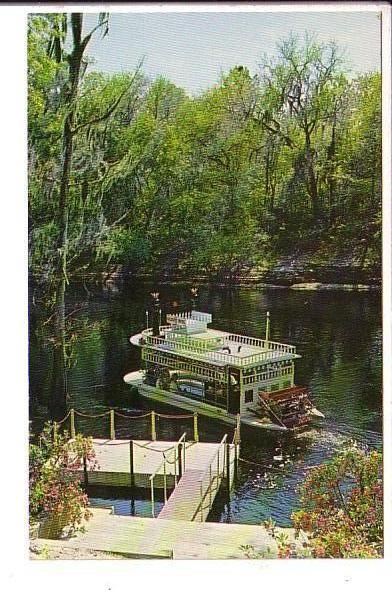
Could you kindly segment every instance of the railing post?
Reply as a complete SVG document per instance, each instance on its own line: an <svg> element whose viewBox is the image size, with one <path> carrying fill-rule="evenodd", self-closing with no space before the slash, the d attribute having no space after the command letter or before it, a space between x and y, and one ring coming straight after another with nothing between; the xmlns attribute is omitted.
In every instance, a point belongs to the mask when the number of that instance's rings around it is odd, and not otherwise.
<svg viewBox="0 0 392 590"><path fill-rule="evenodd" d="M134 449L133 440L131 440L129 441L130 447L130 468L131 484L131 488L135 487L134 486Z"/></svg>
<svg viewBox="0 0 392 590"><path fill-rule="evenodd" d="M238 477L238 453L237 444L235 441L234 446L234 479L237 483Z"/></svg>
<svg viewBox="0 0 392 590"><path fill-rule="evenodd" d="M151 413L151 437L152 441L156 441L156 423L155 419L156 415L155 416L155 411L152 410Z"/></svg>
<svg viewBox="0 0 392 590"><path fill-rule="evenodd" d="M179 443L178 448L177 458L178 460L178 473L180 479L182 476L183 469L182 466L182 443Z"/></svg>
<svg viewBox="0 0 392 590"><path fill-rule="evenodd" d="M212 465L210 462L209 471L209 509L211 509L212 501Z"/></svg>
<svg viewBox="0 0 392 590"><path fill-rule="evenodd" d="M193 419L194 417L194 440L195 442L199 442L198 423L198 416L197 412L194 412Z"/></svg>
<svg viewBox="0 0 392 590"><path fill-rule="evenodd" d="M166 472L166 458L164 455L163 473L164 471L164 498L165 504L167 501L167 489Z"/></svg>
<svg viewBox="0 0 392 590"><path fill-rule="evenodd" d="M200 510L201 522L203 522L203 493L202 482L200 482Z"/></svg>
<svg viewBox="0 0 392 590"><path fill-rule="evenodd" d="M218 447L217 460L217 473L218 481L217 485L219 486L220 468L219 470L220 464L220 446Z"/></svg>
<svg viewBox="0 0 392 590"><path fill-rule="evenodd" d="M75 428L75 413L73 407L70 411L70 434L71 438L75 438L76 433Z"/></svg>
<svg viewBox="0 0 392 590"><path fill-rule="evenodd" d="M114 414L114 410L111 409L110 412L110 439L113 440L115 439L115 431Z"/></svg>
<svg viewBox="0 0 392 590"><path fill-rule="evenodd" d="M226 442L225 448L226 446L226 472L227 488L228 498L230 498L230 449L230 444Z"/></svg>
<svg viewBox="0 0 392 590"><path fill-rule="evenodd" d="M154 501L154 489L153 480L154 478L152 476L151 481L151 497L152 513L152 517L155 518Z"/></svg>

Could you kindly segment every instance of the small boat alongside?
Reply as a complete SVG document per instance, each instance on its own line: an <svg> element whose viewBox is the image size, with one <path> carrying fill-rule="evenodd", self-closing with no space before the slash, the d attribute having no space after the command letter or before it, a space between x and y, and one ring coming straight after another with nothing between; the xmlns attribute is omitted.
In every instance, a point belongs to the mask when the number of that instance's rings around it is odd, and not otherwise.
<svg viewBox="0 0 392 590"><path fill-rule="evenodd" d="M187 312L167 315L166 324L162 324L162 315L157 294L153 294L156 302L152 311L152 326L131 337L129 342L141 348L143 369L126 375L123 380L137 389L140 395L161 403L201 414L234 425L238 419L244 424L252 427L286 431L307 427L314 419L324 415L312 405L307 388L296 386L294 382L294 362L300 358L294 346L273 341L269 337L270 327L268 311L265 340L222 331L209 327L212 322L211 314L194 310Z"/></svg>

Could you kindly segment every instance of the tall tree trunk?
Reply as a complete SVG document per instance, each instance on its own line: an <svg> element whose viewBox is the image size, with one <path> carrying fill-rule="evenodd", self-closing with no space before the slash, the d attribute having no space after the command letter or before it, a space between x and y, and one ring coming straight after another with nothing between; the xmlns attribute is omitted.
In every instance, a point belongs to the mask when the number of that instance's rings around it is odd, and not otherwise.
<svg viewBox="0 0 392 590"><path fill-rule="evenodd" d="M332 209L334 205L335 197L335 182L334 177L335 163L336 141L336 110L333 118L331 140L328 150L328 160L329 164L328 179L328 217L329 225L331 226L333 221L332 216Z"/></svg>
<svg viewBox="0 0 392 590"><path fill-rule="evenodd" d="M308 127L305 127L305 153L307 169L308 186L308 190L311 200L313 214L314 220L318 219L320 210L319 203L319 197L318 192L317 181L315 172L314 167L313 150L311 144L311 138L310 133Z"/></svg>
<svg viewBox="0 0 392 590"><path fill-rule="evenodd" d="M59 198L59 217L58 222L59 234L57 251L58 255L56 275L55 308L56 312L55 323L55 343L53 359L53 374L52 383L51 414L53 418L59 418L65 409L67 397L67 376L65 304L66 288L68 283L67 272L68 231L69 217L69 184L71 171L74 142L73 128L75 120L76 104L84 47L82 40L83 15L79 13L72 13L71 18L73 41L73 50L69 58L69 76L66 100L68 111L64 124L63 133L63 154Z"/></svg>

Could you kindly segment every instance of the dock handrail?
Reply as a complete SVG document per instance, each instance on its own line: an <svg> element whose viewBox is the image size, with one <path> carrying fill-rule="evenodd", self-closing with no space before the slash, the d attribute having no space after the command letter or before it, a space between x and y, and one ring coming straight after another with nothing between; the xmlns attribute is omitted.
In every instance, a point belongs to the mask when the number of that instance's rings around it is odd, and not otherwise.
<svg viewBox="0 0 392 590"><path fill-rule="evenodd" d="M186 433L184 432L174 446L169 451L174 450L174 462L169 461L165 454L168 451L163 451L163 460L154 472L150 477L151 493L151 509L153 518L155 518L155 510L154 487L154 479L161 469L163 470L164 498L164 502L167 503L167 475L166 464L174 464L174 481L176 486L178 482L178 479L181 475L179 471L179 464L182 459L182 472L185 467L186 445L182 444L183 453L182 458L178 450L180 444L185 443Z"/></svg>
<svg viewBox="0 0 392 590"><path fill-rule="evenodd" d="M207 507L209 512L212 504L212 486L215 479L217 480L216 487L219 487L219 479L224 473L225 466L223 453L223 461L220 463L220 454L222 447L224 452L227 439L227 434L225 434L219 444L209 464L202 474L200 481L200 501L196 510L193 520L195 519L198 513L200 513L201 521L203 521L203 512ZM216 466L216 473L213 477L212 470L212 465L217 457ZM203 486L204 479L208 473L207 487L205 489ZM203 506L205 498L209 494L208 506ZM226 460L230 460L229 455Z"/></svg>

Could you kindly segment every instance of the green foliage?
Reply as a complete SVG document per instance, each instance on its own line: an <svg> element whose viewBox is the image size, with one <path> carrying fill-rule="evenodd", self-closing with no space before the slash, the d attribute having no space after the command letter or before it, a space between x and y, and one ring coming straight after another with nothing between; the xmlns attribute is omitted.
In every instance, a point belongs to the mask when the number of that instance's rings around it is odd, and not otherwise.
<svg viewBox="0 0 392 590"><path fill-rule="evenodd" d="M29 449L29 509L30 519L32 523L49 516L59 517L65 526L69 526L72 531L91 515L88 509L88 498L83 490L75 472L83 466L83 459L85 458L90 469L96 467L95 457L92 446L92 440L79 435L73 440L68 439L67 433L57 435L54 441L53 426L47 423L39 437L38 444L30 444Z"/></svg>
<svg viewBox="0 0 392 590"><path fill-rule="evenodd" d="M82 75L75 107L75 129L69 191L67 274L69 278L120 264L135 272L198 274L235 280L239 273L254 266L262 267L282 254L310 250L329 250L329 254L353 253L362 267L378 272L381 259L381 78L374 72L351 80L347 77L336 45L324 45L307 36L303 45L293 36L279 45L274 60L264 60L258 75L253 76L242 66L233 67L215 86L193 99L163 76L149 81L141 71L110 75L94 71L90 63L87 74ZM47 281L55 279L55 269L63 124L66 113L66 59L57 49L67 26L66 15L31 15L28 34L30 269L35 276Z"/></svg>
<svg viewBox="0 0 392 590"><path fill-rule="evenodd" d="M361 449L355 442L351 441L329 461L313 468L306 477L300 489L300 497L301 509L293 513L291 517L296 530L296 539L291 540L286 532L278 528L272 518L262 524L276 542L278 558L380 558L383 554L383 496L382 473L382 454L375 450L369 451ZM248 545L242 547L245 557L252 559L262 559L270 556Z"/></svg>
<svg viewBox="0 0 392 590"><path fill-rule="evenodd" d="M383 538L383 498L382 475L382 454L377 451L366 452L354 444L344 450L330 461L313 469L307 477L301 488L301 510L296 512L292 516L296 528L309 533L311 554L317 557L346 558L381 557Z"/></svg>

